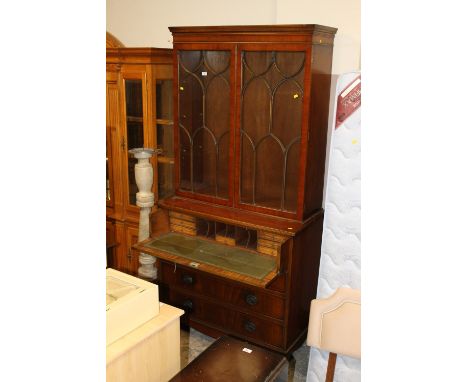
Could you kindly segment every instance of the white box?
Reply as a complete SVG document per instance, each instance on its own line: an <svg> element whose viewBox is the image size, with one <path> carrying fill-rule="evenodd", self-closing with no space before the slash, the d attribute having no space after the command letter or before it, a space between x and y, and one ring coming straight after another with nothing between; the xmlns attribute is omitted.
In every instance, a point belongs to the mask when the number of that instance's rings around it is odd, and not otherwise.
<svg viewBox="0 0 468 382"><path fill-rule="evenodd" d="M152 283L146 281L115 270L107 267L106 272L106 345L110 344L131 331L153 318L159 314L159 299L158 286Z"/></svg>

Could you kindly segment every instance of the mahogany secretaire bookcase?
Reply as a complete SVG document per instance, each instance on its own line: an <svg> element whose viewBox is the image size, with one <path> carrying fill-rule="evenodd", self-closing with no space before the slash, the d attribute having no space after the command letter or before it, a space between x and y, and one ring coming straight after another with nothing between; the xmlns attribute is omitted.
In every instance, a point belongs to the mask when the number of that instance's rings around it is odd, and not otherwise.
<svg viewBox="0 0 468 382"><path fill-rule="evenodd" d="M175 195L159 201L160 208L151 238L133 247L157 257L161 299L186 310L185 323L213 336L227 333L287 354L301 344L306 334L310 301L315 297L320 260L323 215L322 201L333 45L336 29L318 25L276 25L268 26L171 27L174 44L174 105Z"/></svg>

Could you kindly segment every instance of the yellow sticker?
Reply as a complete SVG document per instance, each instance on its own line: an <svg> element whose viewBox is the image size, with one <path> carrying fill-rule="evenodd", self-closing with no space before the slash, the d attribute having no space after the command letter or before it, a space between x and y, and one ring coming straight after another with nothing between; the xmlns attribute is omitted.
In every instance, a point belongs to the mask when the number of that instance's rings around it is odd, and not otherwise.
<svg viewBox="0 0 468 382"><path fill-rule="evenodd" d="M357 139L353 139L352 142L353 145L358 143L358 140Z"/></svg>

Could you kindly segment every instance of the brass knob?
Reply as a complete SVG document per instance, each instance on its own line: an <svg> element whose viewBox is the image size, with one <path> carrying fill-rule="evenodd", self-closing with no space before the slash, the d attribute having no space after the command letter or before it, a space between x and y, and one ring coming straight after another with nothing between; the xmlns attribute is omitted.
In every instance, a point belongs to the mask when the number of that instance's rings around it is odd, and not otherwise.
<svg viewBox="0 0 468 382"><path fill-rule="evenodd" d="M193 302L189 299L182 301L182 308L187 312L191 312L193 309Z"/></svg>
<svg viewBox="0 0 468 382"><path fill-rule="evenodd" d="M252 294L248 294L245 298L246 303L249 305L253 306L257 304L258 303L258 299L257 299L256 295Z"/></svg>
<svg viewBox="0 0 468 382"><path fill-rule="evenodd" d="M255 323L254 323L250 321L246 321L244 325L245 330L251 333L255 331L256 330L256 326Z"/></svg>
<svg viewBox="0 0 468 382"><path fill-rule="evenodd" d="M182 278L183 283L187 285L193 285L194 281L193 277L189 275L183 275Z"/></svg>

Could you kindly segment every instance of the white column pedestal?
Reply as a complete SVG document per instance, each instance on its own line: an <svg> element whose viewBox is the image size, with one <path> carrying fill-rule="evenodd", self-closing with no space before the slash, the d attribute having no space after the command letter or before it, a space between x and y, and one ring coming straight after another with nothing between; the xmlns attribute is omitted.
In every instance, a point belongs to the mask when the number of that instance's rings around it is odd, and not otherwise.
<svg viewBox="0 0 468 382"><path fill-rule="evenodd" d="M140 242L150 237L150 214L151 210L154 205L154 195L151 190L153 179L153 169L151 164L149 161L153 154L157 153L154 149L146 148L137 148L128 151L139 161L135 166L135 175L137 186L139 191L136 195L136 204L140 207L139 234L138 238ZM140 266L138 270L138 275L143 278L150 280L156 279L157 275L157 271L154 265L156 259L152 256L140 252L139 259Z"/></svg>

